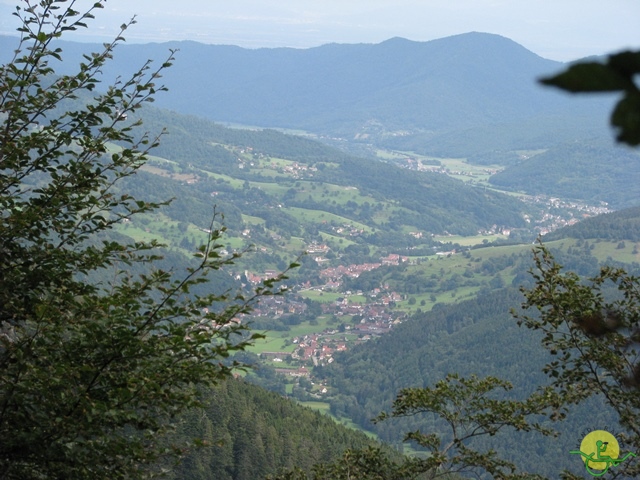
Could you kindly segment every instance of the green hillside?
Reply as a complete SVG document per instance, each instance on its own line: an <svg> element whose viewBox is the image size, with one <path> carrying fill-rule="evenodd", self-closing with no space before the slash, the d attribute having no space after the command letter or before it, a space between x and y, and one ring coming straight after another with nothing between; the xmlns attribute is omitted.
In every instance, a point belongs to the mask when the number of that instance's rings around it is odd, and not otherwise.
<svg viewBox="0 0 640 480"><path fill-rule="evenodd" d="M170 197L177 198L163 213L172 220L191 224L197 228L207 228L213 203L225 214L229 226L237 236L252 223L257 236L252 241L274 249L273 234L286 239L301 237L308 243L324 234L334 236L335 230L345 224L359 226L360 238L343 238L343 248L354 242L371 244L386 248L392 245L414 246L419 243L407 233L422 230L425 244L431 248L430 234L453 233L472 235L495 224L518 228L525 227L523 214L528 208L515 198L472 186L438 173L409 171L380 161L352 156L309 139L283 134L272 130L262 131L228 129L204 120L172 114L162 110L148 109L145 115L145 124L152 132L167 128L168 133L139 177L128 183L126 188L140 195L149 194L153 200Z"/></svg>
<svg viewBox="0 0 640 480"><path fill-rule="evenodd" d="M385 441L398 444L405 433L419 429L425 433L448 430L433 416L420 416L388 420L372 425L369 421L383 411L388 411L400 388L432 386L447 374L456 372L464 376L475 374L481 377L492 375L509 380L515 386L507 397L522 399L537 386L546 382L540 371L548 357L539 344L539 336L517 326L509 311L517 306L521 298L515 290L505 290L414 317L389 334L336 358L336 362L318 373L334 387L335 394L329 399L332 413L350 416L359 424L371 429ZM473 445L483 448L494 448L528 471L535 472L554 478L562 468L570 467L561 452L569 451L584 430L597 425L613 425L614 418L596 414L599 405L591 403L574 412L558 428L562 435L556 439L548 439L532 433L506 433ZM542 463L537 460L543 452L558 452L557 459L551 458Z"/></svg>
<svg viewBox="0 0 640 480"><path fill-rule="evenodd" d="M613 145L609 138L597 140L585 140L558 145L507 168L491 177L490 182L496 186L525 192L532 195L541 194L576 199L593 203L608 202L616 209L639 205L640 201L640 160L638 153L627 148Z"/></svg>
<svg viewBox="0 0 640 480"><path fill-rule="evenodd" d="M555 240L567 237L581 239L605 239L624 242L625 241L640 242L640 207L635 207L622 210L608 214L586 219L579 223L551 233L546 237L550 240Z"/></svg>
<svg viewBox="0 0 640 480"><path fill-rule="evenodd" d="M172 473L175 480L252 480L275 474L282 470L297 467L308 471L313 464L330 462L337 459L346 448L361 448L375 444L367 436L338 424L329 417L301 406L292 401L240 380L230 379L212 391L204 409L193 412L184 419L177 434L200 439L206 445L190 453ZM391 449L386 449L389 454L398 457Z"/></svg>
<svg viewBox="0 0 640 480"><path fill-rule="evenodd" d="M475 164L500 165L521 161L523 152L534 151L569 142L591 141L595 138L611 143L605 114L596 122L593 115L583 114L568 116L565 112L553 115L532 117L508 121L502 120L495 123L445 132L425 132L400 136L388 136L380 140L379 144L391 149L416 152L422 154L434 156L468 158L470 162ZM597 104L605 101L597 98L581 99L585 104L593 102Z"/></svg>

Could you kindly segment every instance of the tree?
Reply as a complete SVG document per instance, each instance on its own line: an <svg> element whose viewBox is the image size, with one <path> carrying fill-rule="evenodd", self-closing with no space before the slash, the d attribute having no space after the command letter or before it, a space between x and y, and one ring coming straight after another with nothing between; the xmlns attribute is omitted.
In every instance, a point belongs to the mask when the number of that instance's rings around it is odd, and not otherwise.
<svg viewBox="0 0 640 480"><path fill-rule="evenodd" d="M190 290L208 281L206 276L232 262L237 256L224 258L217 252L224 228L213 228L207 243L198 250L198 259L180 275L157 267L159 243L123 241L111 233L115 225L138 214L152 211L162 205L138 200L117 189L121 180L136 173L160 137L138 132L140 123L133 118L142 106L165 88L157 84L163 70L171 65L173 53L155 70L148 61L127 80L119 80L98 94L100 71L123 40L121 35L133 22L123 25L120 34L100 52L84 56L76 75L55 75L54 63L63 55L55 41L66 32L83 28L105 1L99 0L83 13L75 9L75 0L23 1L14 13L21 21L19 42L13 60L0 68L0 335L0 478L140 478L159 472L158 459L181 456L184 445L174 445L163 439L180 413L198 405L206 388L229 376L236 363L225 359L257 338L239 319L261 295L278 293L271 280L246 296L230 292L195 295Z"/></svg>
<svg viewBox="0 0 640 480"><path fill-rule="evenodd" d="M622 430L619 439L633 451L640 452L640 399L638 395L640 383L640 278L629 274L623 269L604 266L596 277L584 279L572 272L565 272L545 247L540 245L535 252L534 288L524 291L526 300L522 308L539 312L537 316L515 315L523 326L544 333L542 344L556 359L545 366L544 371L551 380L551 388L566 406L576 405L593 396L601 396L606 405L615 412ZM640 472L640 466L635 462L628 462L616 468L616 473L636 477Z"/></svg>
<svg viewBox="0 0 640 480"><path fill-rule="evenodd" d="M481 475L488 472L493 478L510 479L524 478L514 464L501 458L493 448L477 449L473 443L480 437L493 437L502 430L511 428L517 431L536 431L546 436L556 434L553 430L539 422L541 414L558 415L562 404L550 389L541 389L523 401L502 398L512 388L509 383L494 377L478 378L474 376L465 379L450 373L444 380L438 382L434 387L402 389L393 404L393 409L390 415L383 413L375 421L379 421L390 417L403 417L427 413L434 414L443 421L443 428L440 432L427 434L418 431L407 433L404 441L413 441L428 452L427 458L418 462L410 461L431 479L445 477L453 473ZM524 474L526 478L542 478L535 475Z"/></svg>
<svg viewBox="0 0 640 480"><path fill-rule="evenodd" d="M501 390L508 392L511 385L493 377L465 379L453 374L432 387L402 389L398 395L390 415L382 414L378 419L428 413L434 414L444 421L443 433L425 435L419 431L407 434L406 440L413 440L429 451L430 456L423 466L435 478L441 474L459 471L489 473L495 478L543 478L530 474L517 472L515 466L499 457L494 450L478 450L473 443L475 437L497 435L501 430L536 431L545 436L555 435L550 422L562 421L568 412L591 397L598 396L616 415L619 421L618 440L631 452L640 452L640 400L637 393L640 383L640 278L628 274L624 269L604 266L594 278L585 279L572 272L566 272L543 244L534 249L533 288L521 288L524 294L523 313L513 313L521 325L543 333L542 344L554 358L542 370L549 376L550 384L539 388L524 400L512 400L496 394ZM611 474L631 478L640 474L640 464L628 460L612 469ZM563 471L562 478L582 478Z"/></svg>
<svg viewBox="0 0 640 480"><path fill-rule="evenodd" d="M297 468L279 475L266 477L270 480L393 480L417 479L421 474L414 461L408 461L401 465L391 460L378 448L369 447L365 449L349 449L344 452L341 458L331 464L316 464L309 475L301 469Z"/></svg>

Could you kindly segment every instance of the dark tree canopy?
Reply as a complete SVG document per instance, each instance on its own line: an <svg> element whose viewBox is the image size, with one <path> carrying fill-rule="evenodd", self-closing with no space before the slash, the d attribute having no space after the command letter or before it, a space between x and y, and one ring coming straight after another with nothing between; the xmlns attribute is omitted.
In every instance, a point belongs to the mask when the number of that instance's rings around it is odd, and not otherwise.
<svg viewBox="0 0 640 480"><path fill-rule="evenodd" d="M0 68L0 440L0 478L136 478L151 475L159 458L180 456L185 446L162 441L178 414L200 404L202 390L228 377L235 362L223 362L232 352L243 349L256 338L239 319L259 296L272 293L272 281L246 296L224 293L192 294L192 288L207 281L207 274L233 261L218 254L223 229L213 228L207 243L198 250L197 260L180 272L159 269L158 243L127 241L111 234L112 226L137 214L157 209L163 204L141 201L117 189L122 180L135 174L160 137L141 132L139 123L131 120L137 110L164 88L158 83L162 71L171 65L172 53L157 68L149 61L129 77L109 86L100 84L100 71L123 40L121 34L101 51L85 56L74 75L56 75L55 66L64 54L55 43L65 32L82 28L106 2L99 0L85 12L77 12L75 0L21 1L14 14L22 21L14 58Z"/></svg>

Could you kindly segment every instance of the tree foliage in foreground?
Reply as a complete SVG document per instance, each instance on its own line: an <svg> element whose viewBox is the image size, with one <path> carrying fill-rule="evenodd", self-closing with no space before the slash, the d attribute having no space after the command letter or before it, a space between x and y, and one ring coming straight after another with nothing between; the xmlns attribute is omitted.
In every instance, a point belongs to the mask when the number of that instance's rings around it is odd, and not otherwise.
<svg viewBox="0 0 640 480"><path fill-rule="evenodd" d="M525 292L526 301L522 308L537 311L538 315L518 315L519 322L528 328L541 331L544 335L542 345L556 358L545 366L544 371L550 378L553 390L568 408L594 396L600 396L617 417L621 428L617 439L628 451L640 452L640 389L640 278L628 274L624 269L604 266L596 277L584 279L572 272L564 272L545 247L539 247L535 253L534 288ZM636 460L619 465L612 474L636 476L640 473L640 466Z"/></svg>
<svg viewBox="0 0 640 480"><path fill-rule="evenodd" d="M425 476L419 460L409 459L401 463L397 463L388 458L379 448L369 447L365 449L349 449L344 452L341 458L332 463L314 465L310 474L298 468L276 476L269 476L266 480L390 480L423 479L430 478Z"/></svg>
<svg viewBox="0 0 640 480"><path fill-rule="evenodd" d="M157 84L161 71L171 65L171 57L154 70L149 62L131 76L107 87L99 84L100 71L123 39L120 35L100 52L85 56L75 75L55 76L54 66L63 53L54 43L64 32L83 28L105 1L98 1L84 13L77 11L73 0L22 1L15 13L21 22L19 43L12 61L0 67L0 478L137 478L159 473L154 462L165 456L181 456L184 445L172 445L162 440L178 414L200 404L200 391L229 376L233 362L221 362L233 352L244 348L256 338L238 319L260 295L275 293L273 280L246 297L229 293L195 296L189 290L207 281L207 275L233 261L217 254L222 229L213 229L208 242L198 251L198 263L181 274L155 268L157 242L120 242L110 239L109 230L117 223L160 207L118 192L119 181L135 174L159 138L139 133L138 123L124 121L164 88ZM76 100L94 96L87 104ZM145 273L132 275L133 266Z"/></svg>
<svg viewBox="0 0 640 480"><path fill-rule="evenodd" d="M622 96L611 113L610 123L617 130L617 141L633 146L640 145L640 89L637 83L637 77L640 73L640 51L625 51L607 56L604 62L579 62L572 65L564 71L554 76L542 79L543 84L553 86L572 93L620 92Z"/></svg>

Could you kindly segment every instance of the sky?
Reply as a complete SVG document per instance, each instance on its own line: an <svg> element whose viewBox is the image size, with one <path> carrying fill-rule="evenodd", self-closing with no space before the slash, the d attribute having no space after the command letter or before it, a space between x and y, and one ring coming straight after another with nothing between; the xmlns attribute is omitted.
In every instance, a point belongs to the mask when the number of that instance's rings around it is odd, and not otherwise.
<svg viewBox="0 0 640 480"><path fill-rule="evenodd" d="M307 48L329 43L378 43L392 37L402 37L417 41L426 41L472 31L493 33L508 37L544 58L565 61L631 48L640 48L640 0L179 0L106 0L105 9L99 12L88 30L66 38L84 41L106 41L116 33L119 25L137 14L137 23L124 35L130 43L162 42L172 40L195 40L203 43L237 45L248 48L277 47ZM16 20L11 14L16 5L26 5L25 0L0 0L0 34L15 34ZM95 0L77 0L79 5L89 5Z"/></svg>

